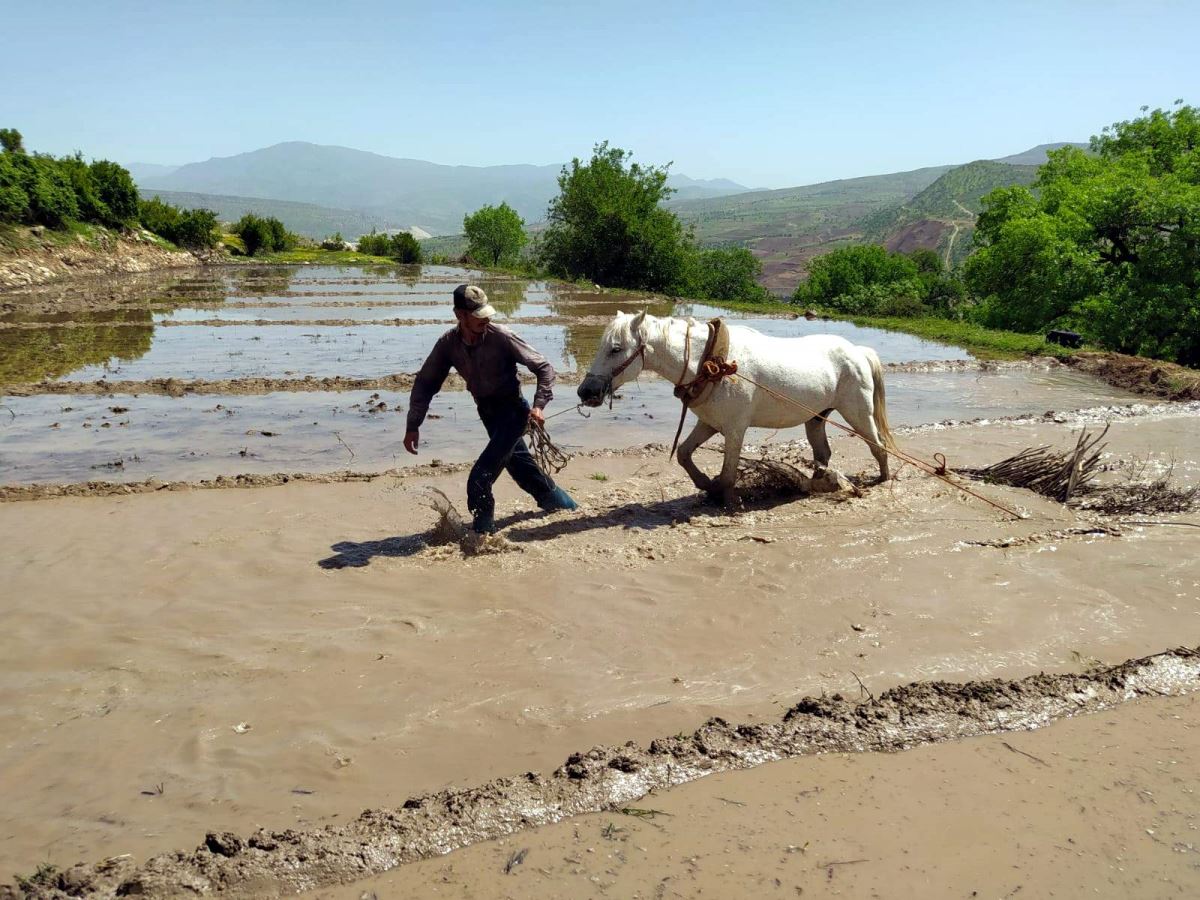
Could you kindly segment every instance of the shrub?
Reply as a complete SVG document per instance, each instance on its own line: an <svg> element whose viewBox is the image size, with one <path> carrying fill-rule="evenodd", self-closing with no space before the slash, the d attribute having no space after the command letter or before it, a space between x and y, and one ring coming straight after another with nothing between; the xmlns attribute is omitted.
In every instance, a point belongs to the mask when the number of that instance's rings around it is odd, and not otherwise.
<svg viewBox="0 0 1200 900"><path fill-rule="evenodd" d="M7 153L0 154L0 222L16 223L25 220L29 206L29 197L23 187L24 181L20 170Z"/></svg>
<svg viewBox="0 0 1200 900"><path fill-rule="evenodd" d="M685 292L690 296L719 300L742 301L760 301L768 298L768 292L757 282L762 270L761 262L747 248L725 248L695 251L690 262Z"/></svg>
<svg viewBox="0 0 1200 900"><path fill-rule="evenodd" d="M139 212L139 200L138 191L129 172L121 166L108 160L93 161L90 167L91 181L108 217L104 224L128 226L137 221Z"/></svg>
<svg viewBox="0 0 1200 900"><path fill-rule="evenodd" d="M468 254L497 267L502 262L514 263L528 240L524 230L524 220L504 201L498 207L487 205L464 217L463 226L468 242Z"/></svg>
<svg viewBox="0 0 1200 900"><path fill-rule="evenodd" d="M279 252L294 248L298 242L297 236L287 230L281 221L274 217L263 218L253 213L246 213L233 227L233 232L241 238L248 256L257 255L259 251L268 252Z"/></svg>
<svg viewBox="0 0 1200 900"><path fill-rule="evenodd" d="M144 227L177 245L189 249L197 249L213 247L218 243L217 218L213 211L201 208L182 210L155 197L139 203L139 217Z"/></svg>
<svg viewBox="0 0 1200 900"><path fill-rule="evenodd" d="M333 235L322 240L319 246L322 250L331 251L342 251L346 249L346 243L339 230Z"/></svg>

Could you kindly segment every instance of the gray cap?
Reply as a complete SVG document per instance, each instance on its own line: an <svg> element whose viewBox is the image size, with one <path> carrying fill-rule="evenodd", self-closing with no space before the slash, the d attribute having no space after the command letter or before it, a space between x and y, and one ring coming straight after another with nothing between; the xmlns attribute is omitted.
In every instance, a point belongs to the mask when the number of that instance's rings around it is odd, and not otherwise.
<svg viewBox="0 0 1200 900"><path fill-rule="evenodd" d="M487 296L483 289L475 285L464 284L459 286L453 291L454 309L470 313L474 318L489 319L495 315L495 311L488 301Z"/></svg>

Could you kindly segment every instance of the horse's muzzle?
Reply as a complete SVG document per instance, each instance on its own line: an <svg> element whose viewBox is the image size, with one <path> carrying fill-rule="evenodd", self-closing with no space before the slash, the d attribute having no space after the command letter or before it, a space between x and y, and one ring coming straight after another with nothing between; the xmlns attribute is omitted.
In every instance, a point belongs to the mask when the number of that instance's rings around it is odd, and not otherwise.
<svg viewBox="0 0 1200 900"><path fill-rule="evenodd" d="M577 395L583 404L590 407L596 407L602 404L611 387L611 381L600 376L589 373L584 379L577 390Z"/></svg>

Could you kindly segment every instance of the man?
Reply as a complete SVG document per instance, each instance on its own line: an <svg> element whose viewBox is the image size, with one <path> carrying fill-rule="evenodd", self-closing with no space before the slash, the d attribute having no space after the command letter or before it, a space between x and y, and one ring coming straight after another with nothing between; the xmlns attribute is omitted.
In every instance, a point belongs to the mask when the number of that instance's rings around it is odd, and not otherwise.
<svg viewBox="0 0 1200 900"><path fill-rule="evenodd" d="M491 321L496 312L479 286L463 284L454 289L453 298L457 326L440 337L419 372L411 392L404 448L414 455L418 452L419 430L434 395L439 392L452 366L465 380L490 439L468 477L468 508L473 514L473 530L480 534L495 532L493 485L502 469L506 469L519 486L533 497L541 509L549 511L575 509L576 502L538 467L522 438L528 421L544 422L544 407L551 401L555 371L546 359L512 331ZM538 383L532 409L522 396L516 369L518 361L536 374Z"/></svg>

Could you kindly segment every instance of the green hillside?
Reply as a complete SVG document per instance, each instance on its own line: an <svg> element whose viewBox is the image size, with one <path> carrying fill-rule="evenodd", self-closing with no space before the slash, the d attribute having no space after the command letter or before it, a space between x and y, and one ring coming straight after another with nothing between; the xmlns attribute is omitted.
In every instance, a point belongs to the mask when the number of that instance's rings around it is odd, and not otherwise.
<svg viewBox="0 0 1200 900"><path fill-rule="evenodd" d="M236 221L248 212L279 218L289 230L301 235L319 239L339 232L349 241L374 229L381 231L407 227L410 223L395 222L387 217L354 210L339 209L298 202L191 192L150 189L141 189L142 198L160 197L163 201L187 208L201 207L213 210L222 221Z"/></svg>
<svg viewBox="0 0 1200 900"><path fill-rule="evenodd" d="M971 219L982 210L982 197L998 187L1032 184L1036 176L1037 166L1019 166L985 160L978 160L950 170L909 201L865 216L859 224L866 235L883 240L896 228L905 224L926 219L959 220Z"/></svg>
<svg viewBox="0 0 1200 900"><path fill-rule="evenodd" d="M684 221L694 226L698 240L703 244L714 245L844 228L870 213L908 200L931 184L951 167L937 166L906 172L842 180L780 190L749 192L726 197L702 200L676 200L667 204Z"/></svg>

